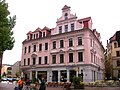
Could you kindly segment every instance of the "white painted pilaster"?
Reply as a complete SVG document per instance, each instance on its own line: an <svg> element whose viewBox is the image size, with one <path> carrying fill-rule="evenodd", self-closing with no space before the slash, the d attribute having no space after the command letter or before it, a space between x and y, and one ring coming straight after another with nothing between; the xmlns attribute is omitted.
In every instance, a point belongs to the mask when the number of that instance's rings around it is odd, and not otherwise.
<svg viewBox="0 0 120 90"><path fill-rule="evenodd" d="M32 71L30 71L30 80L32 80Z"/></svg>
<svg viewBox="0 0 120 90"><path fill-rule="evenodd" d="M37 76L38 72L36 70L35 72L35 76L36 80L38 77Z"/></svg>
<svg viewBox="0 0 120 90"><path fill-rule="evenodd" d="M60 82L60 70L58 70L58 82Z"/></svg>
<svg viewBox="0 0 120 90"><path fill-rule="evenodd" d="M70 78L69 70L67 70L67 82L71 81L69 80Z"/></svg>

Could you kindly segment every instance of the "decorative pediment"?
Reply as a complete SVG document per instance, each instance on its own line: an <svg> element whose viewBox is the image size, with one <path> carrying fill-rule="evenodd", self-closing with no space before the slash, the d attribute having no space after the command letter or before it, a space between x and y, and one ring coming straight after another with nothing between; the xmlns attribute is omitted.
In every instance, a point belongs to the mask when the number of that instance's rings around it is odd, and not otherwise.
<svg viewBox="0 0 120 90"><path fill-rule="evenodd" d="M34 53L30 56L33 57L37 57L37 55L38 54Z"/></svg>
<svg viewBox="0 0 120 90"><path fill-rule="evenodd" d="M59 53L64 53L64 51L62 50L60 50Z"/></svg>
<svg viewBox="0 0 120 90"><path fill-rule="evenodd" d="M74 51L74 50L70 48L69 47L68 52L70 52Z"/></svg>

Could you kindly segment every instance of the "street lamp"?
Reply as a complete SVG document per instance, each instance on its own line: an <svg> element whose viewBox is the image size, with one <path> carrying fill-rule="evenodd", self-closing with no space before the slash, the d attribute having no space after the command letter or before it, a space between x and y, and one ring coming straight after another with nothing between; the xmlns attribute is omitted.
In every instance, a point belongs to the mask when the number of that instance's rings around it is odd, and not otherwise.
<svg viewBox="0 0 120 90"><path fill-rule="evenodd" d="M78 78L79 76L79 66L78 68Z"/></svg>

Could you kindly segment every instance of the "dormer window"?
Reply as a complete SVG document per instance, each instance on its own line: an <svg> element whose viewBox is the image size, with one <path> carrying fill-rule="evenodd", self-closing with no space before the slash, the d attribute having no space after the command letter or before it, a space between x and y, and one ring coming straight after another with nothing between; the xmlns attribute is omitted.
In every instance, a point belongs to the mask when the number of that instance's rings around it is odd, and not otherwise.
<svg viewBox="0 0 120 90"><path fill-rule="evenodd" d="M45 32L43 32L43 37L45 37Z"/></svg>
<svg viewBox="0 0 120 90"><path fill-rule="evenodd" d="M68 18L68 13L65 13L64 17L66 21Z"/></svg>
<svg viewBox="0 0 120 90"><path fill-rule="evenodd" d="M38 38L38 34L36 34L36 38Z"/></svg>
<svg viewBox="0 0 120 90"><path fill-rule="evenodd" d="M35 38L35 33L34 35L34 40Z"/></svg>
<svg viewBox="0 0 120 90"><path fill-rule="evenodd" d="M29 36L27 36L28 41L29 40Z"/></svg>

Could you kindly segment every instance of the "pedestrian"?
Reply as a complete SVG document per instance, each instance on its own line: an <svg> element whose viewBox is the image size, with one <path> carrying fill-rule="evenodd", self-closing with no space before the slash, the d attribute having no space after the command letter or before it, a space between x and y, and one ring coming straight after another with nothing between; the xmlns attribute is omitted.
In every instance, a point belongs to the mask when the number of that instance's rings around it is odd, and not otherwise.
<svg viewBox="0 0 120 90"><path fill-rule="evenodd" d="M120 84L120 78L118 79L119 81L119 86Z"/></svg>
<svg viewBox="0 0 120 90"><path fill-rule="evenodd" d="M19 90L18 85L17 81L16 83L15 81L15 86L14 90Z"/></svg>
<svg viewBox="0 0 120 90"><path fill-rule="evenodd" d="M46 87L45 80L42 76L41 81L41 82L39 90L46 90Z"/></svg>
<svg viewBox="0 0 120 90"><path fill-rule="evenodd" d="M22 77L19 81L18 79L18 86L19 90L22 90L23 86L23 82Z"/></svg>

